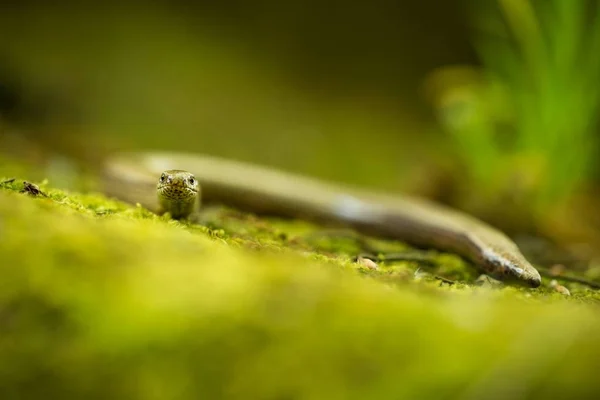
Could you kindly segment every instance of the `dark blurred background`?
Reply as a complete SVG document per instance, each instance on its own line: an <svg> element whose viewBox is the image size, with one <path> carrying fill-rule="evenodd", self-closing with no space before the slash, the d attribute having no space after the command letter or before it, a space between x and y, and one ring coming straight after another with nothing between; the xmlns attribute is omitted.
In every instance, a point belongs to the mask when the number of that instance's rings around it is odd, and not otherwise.
<svg viewBox="0 0 600 400"><path fill-rule="evenodd" d="M312 0L191 2L159 1L116 3L19 1L3 5L0 14L0 124L3 150L49 164L58 157L80 167L93 167L112 151L138 149L189 150L254 162L359 185L426 196L476 214L512 233L531 233L578 242L595 243L600 218L597 211L598 163L597 119L600 65L600 14L596 2L486 0L482 1L380 0L360 3Z"/></svg>

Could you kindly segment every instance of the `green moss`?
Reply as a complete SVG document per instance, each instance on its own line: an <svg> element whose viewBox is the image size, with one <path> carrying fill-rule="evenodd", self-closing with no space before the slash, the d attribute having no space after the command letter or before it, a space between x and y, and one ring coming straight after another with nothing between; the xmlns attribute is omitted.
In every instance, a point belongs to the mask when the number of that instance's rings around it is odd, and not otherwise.
<svg viewBox="0 0 600 400"><path fill-rule="evenodd" d="M52 188L46 180L37 184L47 197L38 196L37 203L39 207L51 210L56 208L98 219L113 219L134 221L149 220L156 224L170 226L238 248L276 253L287 252L302 254L315 261L322 261L344 270L352 270L385 282L410 282L433 281L441 284L441 290L479 284L475 281L479 273L474 267L456 255L430 250L417 250L401 242L366 236L352 230L332 229L302 220L293 220L270 217L262 217L225 207L211 207L203 214L201 224L185 221L174 221L165 216L157 216L141 207L129 205L113 199L109 199L98 193L81 194L67 192ZM574 298L600 302L598 291L588 289L585 285L568 284ZM0 178L0 191L19 193L23 188L23 179ZM380 258L377 269L370 269L356 262L356 256L365 253L371 254ZM555 295L555 290L548 287L535 291L519 288L528 295L541 296ZM406 255L407 261L386 260L389 255ZM457 286L447 281L455 282Z"/></svg>
<svg viewBox="0 0 600 400"><path fill-rule="evenodd" d="M140 208L92 194L65 193L43 182L39 185L48 196L35 197L19 193L23 180L16 180L0 188L0 270L2 274L0 360L0 387L2 398L30 397L151 399L156 398L417 398L511 396L516 386L530 397L575 397L597 393L596 365L600 352L596 339L600 333L597 311L598 294L583 287L569 286L573 295L569 299L548 288L532 290L469 284L478 274L456 256L429 251L436 264L432 268L415 262L380 262L375 271L353 261L363 245L386 252L413 250L404 244L372 238L354 239L352 235L318 237L324 228L307 222L258 217L225 208L214 210L205 227L156 216ZM444 276L457 282L446 283L435 276Z"/></svg>

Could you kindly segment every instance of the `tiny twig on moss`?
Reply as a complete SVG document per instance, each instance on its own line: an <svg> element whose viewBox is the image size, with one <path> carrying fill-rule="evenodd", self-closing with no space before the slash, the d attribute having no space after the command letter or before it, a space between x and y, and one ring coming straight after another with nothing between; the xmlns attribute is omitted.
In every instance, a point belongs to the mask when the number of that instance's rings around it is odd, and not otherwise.
<svg viewBox="0 0 600 400"><path fill-rule="evenodd" d="M452 280L436 275L433 277L438 280L440 280L440 286L444 283L448 284L449 285L454 285L456 282Z"/></svg>
<svg viewBox="0 0 600 400"><path fill-rule="evenodd" d="M553 273L546 269L538 268L538 270L543 277L551 278L568 282L583 284L595 289L600 289L600 282L590 280L572 275L566 275Z"/></svg>

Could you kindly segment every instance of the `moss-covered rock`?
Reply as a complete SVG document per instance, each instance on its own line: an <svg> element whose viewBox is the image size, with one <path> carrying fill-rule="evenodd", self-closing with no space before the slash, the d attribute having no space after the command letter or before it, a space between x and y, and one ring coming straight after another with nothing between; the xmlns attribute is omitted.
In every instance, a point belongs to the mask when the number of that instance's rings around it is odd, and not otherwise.
<svg viewBox="0 0 600 400"><path fill-rule="evenodd" d="M0 269L2 276L0 294L0 398L125 398L129 399L264 398L282 399L303 398L530 398L590 396L600 390L596 376L600 355L597 292L570 285L573 295L568 298L550 289L528 290L469 284L477 274L455 255L435 254L437 268L429 269L416 262L380 262L376 270L353 261L365 245L385 252L407 250L404 244L368 238L354 239L355 234L321 235L323 228L304 222L262 218L226 209L217 209L204 226L176 222L96 194L69 194L41 184L46 197L21 194L22 179L0 184ZM436 274L457 282L436 279Z"/></svg>

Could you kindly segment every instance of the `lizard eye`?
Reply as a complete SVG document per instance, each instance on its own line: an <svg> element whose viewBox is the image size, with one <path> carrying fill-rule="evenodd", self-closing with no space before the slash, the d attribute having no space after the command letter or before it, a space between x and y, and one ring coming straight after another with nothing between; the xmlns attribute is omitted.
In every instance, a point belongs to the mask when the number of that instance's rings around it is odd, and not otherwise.
<svg viewBox="0 0 600 400"><path fill-rule="evenodd" d="M165 178L165 174L163 173L160 178L160 182L164 182Z"/></svg>
<svg viewBox="0 0 600 400"><path fill-rule="evenodd" d="M194 177L190 177L189 179L189 183L192 185L196 184L195 183L195 181Z"/></svg>

